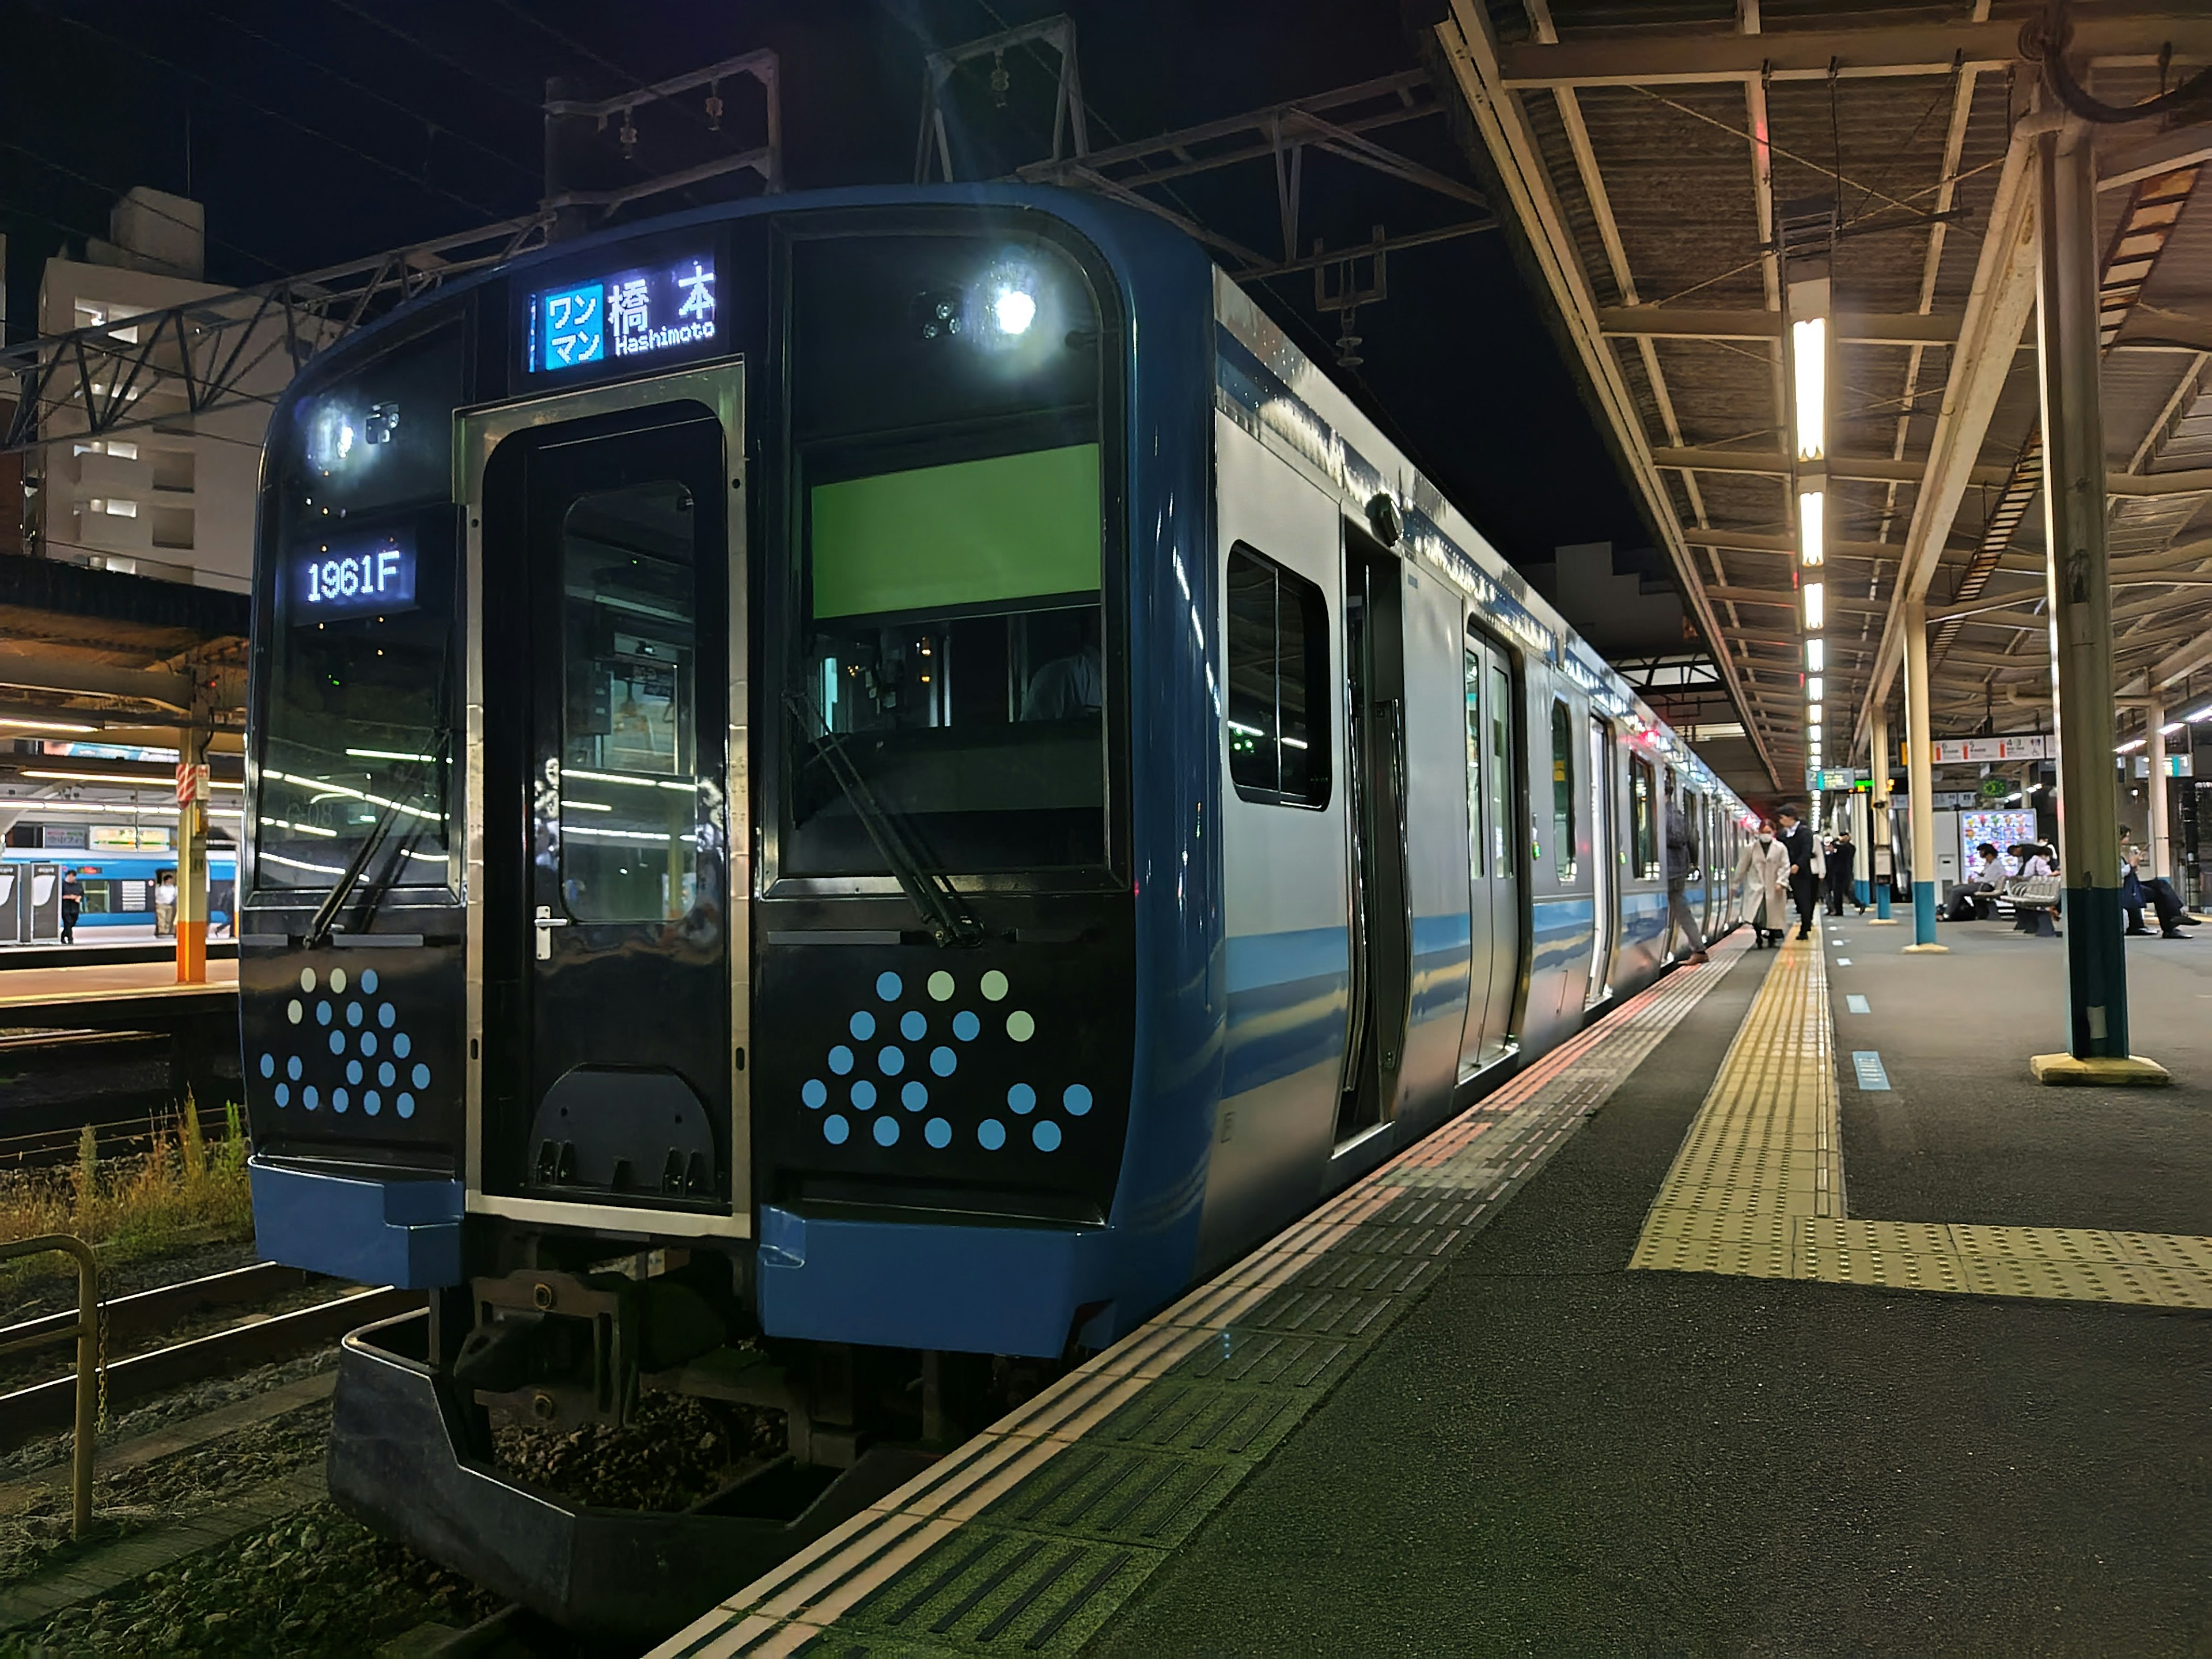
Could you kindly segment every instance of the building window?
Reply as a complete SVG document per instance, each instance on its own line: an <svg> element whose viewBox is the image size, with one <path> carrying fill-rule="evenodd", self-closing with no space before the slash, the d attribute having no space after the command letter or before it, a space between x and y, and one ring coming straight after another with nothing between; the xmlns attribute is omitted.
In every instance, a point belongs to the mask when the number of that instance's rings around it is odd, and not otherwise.
<svg viewBox="0 0 2212 1659"><path fill-rule="evenodd" d="M1555 698L1552 708L1551 727L1553 763L1553 823L1556 868L1560 882L1572 882L1577 872L1577 835L1571 715L1565 702Z"/></svg>
<svg viewBox="0 0 2212 1659"><path fill-rule="evenodd" d="M1656 829L1656 781L1650 761L1638 756L1632 759L1632 859L1635 875L1641 879L1653 879L1660 874Z"/></svg>
<svg viewBox="0 0 2212 1659"><path fill-rule="evenodd" d="M1227 720L1231 777L1239 794L1248 799L1285 805L1322 806L1329 797L1327 611L1320 587L1239 543L1227 560Z"/></svg>
<svg viewBox="0 0 2212 1659"><path fill-rule="evenodd" d="M134 519L138 515L138 503L134 500L118 498L90 498L88 509L94 514Z"/></svg>

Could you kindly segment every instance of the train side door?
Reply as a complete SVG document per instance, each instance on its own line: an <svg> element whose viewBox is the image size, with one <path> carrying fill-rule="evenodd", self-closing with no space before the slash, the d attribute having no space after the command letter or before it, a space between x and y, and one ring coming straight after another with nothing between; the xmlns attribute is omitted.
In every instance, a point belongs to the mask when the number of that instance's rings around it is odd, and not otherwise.
<svg viewBox="0 0 2212 1659"><path fill-rule="evenodd" d="M1608 994L1616 920L1618 859L1611 733L1608 723L1603 717L1592 716L1589 738L1594 929L1590 970L1584 1006L1594 1005Z"/></svg>
<svg viewBox="0 0 2212 1659"><path fill-rule="evenodd" d="M1471 631L1462 642L1465 703L1472 961L1468 1007L1459 1067L1463 1079L1508 1054L1521 968L1522 905L1519 878L1515 781L1519 774L1515 740L1510 665L1504 652Z"/></svg>
<svg viewBox="0 0 2212 1659"><path fill-rule="evenodd" d="M689 376L695 396L578 394L575 417L527 426L501 441L485 465L480 565L471 578L483 654L471 682L483 698L483 878L471 885L471 944L484 977L476 1173L489 1208L528 1216L580 1205L695 1214L683 1231L744 1231L749 1167L742 1108L750 876L744 803L741 536L732 534L737 368Z"/></svg>
<svg viewBox="0 0 2212 1659"><path fill-rule="evenodd" d="M1340 1146L1386 1121L1396 1091L1410 1011L1411 932L1407 866L1402 577L1399 562L1347 526L1345 554L1344 648L1346 670L1346 810L1350 835L1352 992L1335 1137Z"/></svg>

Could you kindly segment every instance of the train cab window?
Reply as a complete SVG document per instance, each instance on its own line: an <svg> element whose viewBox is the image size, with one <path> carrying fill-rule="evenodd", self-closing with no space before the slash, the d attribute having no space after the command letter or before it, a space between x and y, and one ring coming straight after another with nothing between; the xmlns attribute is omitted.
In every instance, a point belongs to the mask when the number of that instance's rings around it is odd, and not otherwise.
<svg viewBox="0 0 2212 1659"><path fill-rule="evenodd" d="M258 887L320 894L343 878L365 843L374 843L358 877L366 890L446 884L454 720L462 669L453 628L457 566L449 412L461 402L463 331L456 323L402 340L295 410L292 425L269 436L275 555L258 579L276 585L258 722L254 878Z"/></svg>
<svg viewBox="0 0 2212 1659"><path fill-rule="evenodd" d="M1229 554L1226 569L1227 733L1231 777L1239 795L1248 800L1316 807L1327 804L1330 793L1329 740L1327 721L1328 632L1326 605L1319 587L1240 543Z"/></svg>
<svg viewBox="0 0 2212 1659"><path fill-rule="evenodd" d="M562 531L565 690L560 781L560 878L566 911L580 921L677 921L693 908L696 881L693 504L685 486L665 478L581 495L569 507Z"/></svg>
<svg viewBox="0 0 2212 1659"><path fill-rule="evenodd" d="M973 873L1099 867L1106 862L1108 743L1116 647L1102 577L1118 527L1105 487L1110 361L1098 300L1081 264L1061 247L1035 237L918 234L830 236L793 242L787 278L793 319L789 394L795 465L796 568L787 600L779 872L791 876L879 875L890 868L849 790L860 786L933 868Z"/></svg>
<svg viewBox="0 0 2212 1659"><path fill-rule="evenodd" d="M1556 698L1552 705L1551 723L1553 835L1557 874L1560 882L1571 882L1577 874L1577 794L1573 769L1574 749L1571 714L1567 703Z"/></svg>
<svg viewBox="0 0 2212 1659"><path fill-rule="evenodd" d="M1631 848L1632 874L1639 879L1654 879L1659 873L1656 780L1650 763L1641 756L1631 759Z"/></svg>

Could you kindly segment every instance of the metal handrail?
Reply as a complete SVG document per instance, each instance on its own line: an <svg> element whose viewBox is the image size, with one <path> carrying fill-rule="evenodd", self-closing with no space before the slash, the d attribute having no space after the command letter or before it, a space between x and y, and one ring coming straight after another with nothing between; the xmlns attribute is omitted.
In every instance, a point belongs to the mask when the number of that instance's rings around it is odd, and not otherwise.
<svg viewBox="0 0 2212 1659"><path fill-rule="evenodd" d="M46 1235L0 1244L0 1261L50 1252L65 1253L76 1259L79 1285L78 1317L75 1328L40 1333L0 1344L0 1355L57 1345L74 1336L77 1345L76 1402L72 1475L73 1504L72 1537L82 1540L91 1525L94 1462L96 1436L96 1377L98 1351L98 1267L91 1245L69 1235Z"/></svg>

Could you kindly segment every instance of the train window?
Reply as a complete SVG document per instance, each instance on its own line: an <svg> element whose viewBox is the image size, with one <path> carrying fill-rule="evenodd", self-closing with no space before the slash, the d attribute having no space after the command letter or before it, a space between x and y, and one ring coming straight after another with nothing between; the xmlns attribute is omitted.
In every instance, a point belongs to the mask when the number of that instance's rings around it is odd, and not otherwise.
<svg viewBox="0 0 2212 1659"><path fill-rule="evenodd" d="M1650 762L1641 757L1635 757L1631 764L1632 847L1632 873L1640 879L1650 879L1659 875L1656 781Z"/></svg>
<svg viewBox="0 0 2212 1659"><path fill-rule="evenodd" d="M1314 806L1326 805L1331 793L1327 708L1328 641L1326 605L1318 586L1239 543L1229 554L1226 568L1227 618L1225 645L1228 684L1226 720L1231 778L1241 797L1257 801Z"/></svg>
<svg viewBox="0 0 2212 1659"><path fill-rule="evenodd" d="M1484 732L1481 705L1483 665L1480 653L1468 648L1463 657L1467 744L1467 785L1470 873L1478 878L1485 875L1486 830L1482 782L1484 766Z"/></svg>
<svg viewBox="0 0 2212 1659"><path fill-rule="evenodd" d="M1100 307L1086 274L1065 250L1032 237L899 234L796 240L791 246L791 418L799 477L797 564L790 618L780 872L799 877L883 873L889 866L830 760L834 743L882 810L938 869L980 873L1098 866L1105 863L1109 665L1116 660L1102 583L1110 529L1102 406L1109 389Z"/></svg>
<svg viewBox="0 0 2212 1659"><path fill-rule="evenodd" d="M1508 849L1509 820L1514 810L1515 782L1512 774L1511 683L1506 670L1493 664L1491 672L1491 740L1488 757L1491 777L1490 812L1493 872L1500 878L1510 878L1516 868Z"/></svg>
<svg viewBox="0 0 2212 1659"><path fill-rule="evenodd" d="M580 495L569 507L562 530L565 690L560 781L560 879L568 914L585 921L674 921L689 913L696 896L696 718L692 501L684 485L665 478Z"/></svg>
<svg viewBox="0 0 2212 1659"><path fill-rule="evenodd" d="M295 425L270 436L276 510L260 578L275 587L274 627L257 647L269 653L258 731L255 881L262 890L328 890L369 839L379 848L360 874L363 885L442 885L447 879L450 763L461 662L453 641L455 580L450 412L462 399L463 330L455 323L416 336L365 361L348 379L298 408Z"/></svg>
<svg viewBox="0 0 2212 1659"><path fill-rule="evenodd" d="M1577 798L1573 769L1574 747L1571 711L1564 700L1553 700L1551 718L1553 831L1556 871L1561 882L1572 882L1578 872L1577 848Z"/></svg>
<svg viewBox="0 0 2212 1659"><path fill-rule="evenodd" d="M1687 876L1692 881L1702 876L1702 851L1704 841L1705 799L1698 791L1686 789L1683 793L1684 817L1689 840Z"/></svg>

